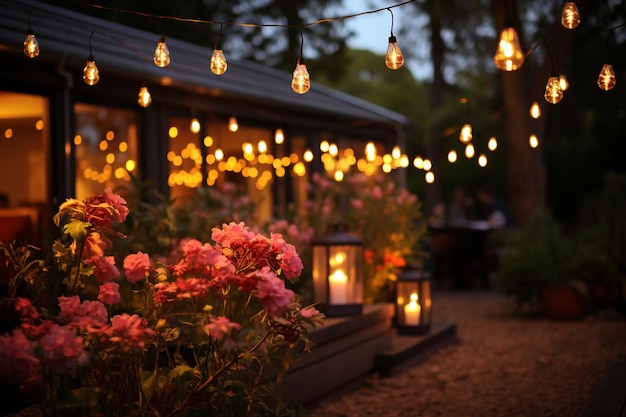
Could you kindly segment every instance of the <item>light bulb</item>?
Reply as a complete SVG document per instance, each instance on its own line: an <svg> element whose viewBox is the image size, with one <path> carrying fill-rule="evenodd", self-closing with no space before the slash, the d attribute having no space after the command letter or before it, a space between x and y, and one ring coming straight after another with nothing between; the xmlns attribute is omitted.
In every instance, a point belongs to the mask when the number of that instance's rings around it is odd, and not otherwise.
<svg viewBox="0 0 626 417"><path fill-rule="evenodd" d="M200 123L198 119L194 117L191 121L190 124L190 131L193 133L197 133L200 131L201 127Z"/></svg>
<svg viewBox="0 0 626 417"><path fill-rule="evenodd" d="M569 87L569 82L566 76L562 74L559 77L559 83L562 91L566 91Z"/></svg>
<svg viewBox="0 0 626 417"><path fill-rule="evenodd" d="M402 67L404 60L403 55L396 41L396 36L390 36L385 58L385 64L389 69L396 70Z"/></svg>
<svg viewBox="0 0 626 417"><path fill-rule="evenodd" d="M484 167L487 165L488 161L488 160L485 154L480 154L478 160L478 162L479 166Z"/></svg>
<svg viewBox="0 0 626 417"><path fill-rule="evenodd" d="M610 90L616 86L616 80L615 73L611 64L604 64L598 77L597 84L601 89L606 91Z"/></svg>
<svg viewBox="0 0 626 417"><path fill-rule="evenodd" d="M541 110L539 105L536 101L532 103L530 110L530 114L532 118L536 119L540 117L541 115Z"/></svg>
<svg viewBox="0 0 626 417"><path fill-rule="evenodd" d="M464 124L460 131L459 138L462 143L467 143L471 141L473 136L472 133L472 128L471 124Z"/></svg>
<svg viewBox="0 0 626 417"><path fill-rule="evenodd" d="M39 44L32 30L29 30L27 33L26 38L24 42L24 47L23 51L26 56L30 58L34 58L38 56L40 52Z"/></svg>
<svg viewBox="0 0 626 417"><path fill-rule="evenodd" d="M529 137L529 144L531 148L537 148L539 144L538 138L535 134L531 134Z"/></svg>
<svg viewBox="0 0 626 417"><path fill-rule="evenodd" d="M521 48L517 33L512 26L507 26L502 30L496 52L494 56L494 63L496 67L501 70L510 72L518 69L524 64L524 54Z"/></svg>
<svg viewBox="0 0 626 417"><path fill-rule="evenodd" d="M83 71L83 80L87 85L92 86L98 83L100 78L98 69L95 62L94 57L90 55L87 61Z"/></svg>
<svg viewBox="0 0 626 417"><path fill-rule="evenodd" d="M284 133L282 129L278 128L275 132L275 143L278 144L282 144L284 141Z"/></svg>
<svg viewBox="0 0 626 417"><path fill-rule="evenodd" d="M563 92L561 89L559 79L555 76L551 76L548 80L546 86L544 97L550 104L555 104L561 101L563 97Z"/></svg>
<svg viewBox="0 0 626 417"><path fill-rule="evenodd" d="M228 123L228 129L232 132L236 132L238 129L238 123L236 118L234 117L230 117Z"/></svg>
<svg viewBox="0 0 626 417"><path fill-rule="evenodd" d="M574 1L568 1L565 5L561 17L561 22L564 27L568 29L575 29L580 23L580 15L577 7Z"/></svg>
<svg viewBox="0 0 626 417"><path fill-rule="evenodd" d="M488 146L489 150L494 151L496 150L498 145L497 140L495 137L491 137L488 142Z"/></svg>
<svg viewBox="0 0 626 417"><path fill-rule="evenodd" d="M151 104L152 100L151 95L146 85L142 85L139 90L138 96L138 100L137 101L140 106L145 108L149 106Z"/></svg>
<svg viewBox="0 0 626 417"><path fill-rule="evenodd" d="M308 92L310 88L310 77L305 64L301 64L299 59L298 59L296 67L293 73L293 77L291 85L294 92L301 94Z"/></svg>
<svg viewBox="0 0 626 417"><path fill-rule="evenodd" d="M217 75L221 75L225 73L227 69L227 62L224 54L219 44L217 44L213 52L210 63L210 68L213 73Z"/></svg>
<svg viewBox="0 0 626 417"><path fill-rule="evenodd" d="M473 158L475 154L475 149L472 143L468 143L466 146L465 151L465 156L468 158Z"/></svg>
<svg viewBox="0 0 626 417"><path fill-rule="evenodd" d="M170 62L170 56L168 48L166 44L164 36L160 36L155 50L154 55L153 61L156 66L163 68L168 66Z"/></svg>
<svg viewBox="0 0 626 417"><path fill-rule="evenodd" d="M448 160L451 164L452 163L456 162L457 158L457 152L454 150L450 150L448 154Z"/></svg>

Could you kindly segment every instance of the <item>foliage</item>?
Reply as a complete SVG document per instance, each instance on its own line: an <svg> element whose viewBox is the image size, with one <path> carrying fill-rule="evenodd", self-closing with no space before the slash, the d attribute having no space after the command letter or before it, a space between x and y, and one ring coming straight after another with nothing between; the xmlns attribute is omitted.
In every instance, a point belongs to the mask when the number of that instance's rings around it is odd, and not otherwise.
<svg viewBox="0 0 626 417"><path fill-rule="evenodd" d="M142 252L125 254L121 272L112 251L112 236L120 236L115 227L129 215L126 200L108 190L83 201L70 199L63 203L54 219L64 235L52 244L52 262L20 261L29 273L15 276L31 288L32 299L18 297L11 300L21 322L12 332L0 334L0 383L3 392L15 393L16 397L2 403L5 408L39 407L44 415L195 416L289 415L285 399L280 390L282 377L299 354L309 348L308 329L321 322L322 315L313 307L303 307L294 292L286 288L283 278L295 281L302 269L302 262L295 250L279 233L269 237L252 232L243 222L226 224L212 230L213 244L183 238L168 257L153 258Z"/></svg>
<svg viewBox="0 0 626 417"><path fill-rule="evenodd" d="M368 302L388 301L388 290L391 282L395 280L399 268L409 263L418 263L422 260L421 240L425 235L425 226L421 222L421 204L416 197L403 188L397 187L389 175L382 175L367 176L363 174L353 174L341 182L333 182L319 174L314 174L312 178L312 198L309 202L309 224L315 227L318 234L324 234L329 226L339 223L347 224L349 230L363 238L365 257L364 271L366 298Z"/></svg>
<svg viewBox="0 0 626 417"><path fill-rule="evenodd" d="M497 288L508 295L514 296L518 304L521 305L534 299L542 285L570 283L578 279L578 260L574 240L565 235L559 223L546 211L538 210L533 213L528 224L524 227L512 232L507 250L502 254L496 281Z"/></svg>

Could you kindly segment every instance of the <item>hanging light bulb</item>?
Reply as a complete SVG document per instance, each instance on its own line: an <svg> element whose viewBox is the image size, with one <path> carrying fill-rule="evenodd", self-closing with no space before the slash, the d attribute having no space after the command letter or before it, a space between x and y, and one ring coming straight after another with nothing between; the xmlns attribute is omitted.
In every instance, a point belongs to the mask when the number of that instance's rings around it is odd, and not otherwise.
<svg viewBox="0 0 626 417"><path fill-rule="evenodd" d="M278 144L282 144L284 141L284 133L282 129L278 128L275 132L275 143Z"/></svg>
<svg viewBox="0 0 626 417"><path fill-rule="evenodd" d="M575 29L580 23L580 15L577 7L575 1L567 1L563 9L561 17L561 22L564 27L568 29Z"/></svg>
<svg viewBox="0 0 626 417"><path fill-rule="evenodd" d="M397 43L397 39L393 34L393 12L388 7L387 9L391 14L391 25L390 36L388 39L388 45L385 57L385 63L388 68L394 70L401 68L404 62L403 55Z"/></svg>
<svg viewBox="0 0 626 417"><path fill-rule="evenodd" d="M191 121L190 124L190 130L192 133L196 133L200 132L201 126L200 122L199 121L195 116Z"/></svg>
<svg viewBox="0 0 626 417"><path fill-rule="evenodd" d="M531 147L532 148L537 148L539 144L538 138L535 134L531 134L529 138L529 144Z"/></svg>
<svg viewBox="0 0 626 417"><path fill-rule="evenodd" d="M458 155L457 157L457 152L454 150L450 150L448 154L448 160L451 164L452 163L456 162Z"/></svg>
<svg viewBox="0 0 626 417"><path fill-rule="evenodd" d="M228 129L232 132L236 132L238 129L238 123L236 118L234 117L230 117L228 123Z"/></svg>
<svg viewBox="0 0 626 417"><path fill-rule="evenodd" d="M98 83L100 78L98 69L94 58L92 52L91 40L94 34L94 32L91 33L89 40L90 54L87 61L83 71L83 80L87 85L92 86Z"/></svg>
<svg viewBox="0 0 626 417"><path fill-rule="evenodd" d="M604 64L598 77L597 84L602 90L608 91L615 87L616 81L615 73L611 64Z"/></svg>
<svg viewBox="0 0 626 417"><path fill-rule="evenodd" d="M227 62L223 52L218 44L215 48L212 55L210 63L210 68L213 73L217 75L221 75L225 73L227 69Z"/></svg>
<svg viewBox="0 0 626 417"><path fill-rule="evenodd" d="M156 66L163 68L168 66L170 62L170 56L169 52L164 36L160 36L155 50L154 55L153 61Z"/></svg>
<svg viewBox="0 0 626 417"><path fill-rule="evenodd" d="M563 96L563 92L561 89L558 77L554 76L549 77L547 82L544 96L545 100L552 104L556 104L562 100Z"/></svg>
<svg viewBox="0 0 626 417"><path fill-rule="evenodd" d="M485 154L480 154L478 160L478 162L479 166L484 167L486 166L488 162L487 158Z"/></svg>
<svg viewBox="0 0 626 417"><path fill-rule="evenodd" d="M534 101L536 102L533 102L530 108L530 114L532 118L536 119L540 117L541 115L541 110L538 102Z"/></svg>
<svg viewBox="0 0 626 417"><path fill-rule="evenodd" d="M40 52L39 45L37 40L31 27L30 18L31 12L29 9L28 20L28 29L25 40L23 46L24 46L23 51L26 56L30 58L34 58L38 56Z"/></svg>
<svg viewBox="0 0 626 417"><path fill-rule="evenodd" d="M475 149L472 143L468 143L466 146L465 151L465 156L468 158L473 158L475 154Z"/></svg>
<svg viewBox="0 0 626 417"><path fill-rule="evenodd" d="M147 107L151 104L152 100L152 98L147 86L143 83L139 90L137 103L138 102L139 106L146 108Z"/></svg>
<svg viewBox="0 0 626 417"><path fill-rule="evenodd" d="M561 89L561 90L565 92L569 87L569 82L567 78L564 74L561 74L559 77L559 82Z"/></svg>
<svg viewBox="0 0 626 417"><path fill-rule="evenodd" d="M462 126L459 136L459 138L462 143L467 143L471 141L473 136L472 133L472 128L471 124L467 123Z"/></svg>
<svg viewBox="0 0 626 417"><path fill-rule="evenodd" d="M309 91L310 87L310 77L305 64L301 63L300 59L298 59L296 67L293 73L292 86L293 91L300 94L304 94Z"/></svg>
<svg viewBox="0 0 626 417"><path fill-rule="evenodd" d="M506 22L500 36L497 49L494 58L494 63L497 69L509 72L519 69L524 64L524 54L521 48L518 35L516 31L509 22Z"/></svg>
<svg viewBox="0 0 626 417"><path fill-rule="evenodd" d="M497 140L495 137L491 137L488 142L488 148L490 151L494 151L496 150L498 145Z"/></svg>

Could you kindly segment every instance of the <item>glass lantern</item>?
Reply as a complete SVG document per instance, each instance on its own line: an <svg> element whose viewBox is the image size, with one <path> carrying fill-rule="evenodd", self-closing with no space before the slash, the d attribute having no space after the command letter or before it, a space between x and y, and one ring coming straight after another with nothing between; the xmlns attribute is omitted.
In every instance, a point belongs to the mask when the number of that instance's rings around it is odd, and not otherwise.
<svg viewBox="0 0 626 417"><path fill-rule="evenodd" d="M312 270L315 300L319 305L320 310L330 317L357 315L362 313L364 288L363 275L363 241L357 236L348 232L345 225L337 225L332 227L327 235L314 239L312 251Z"/></svg>
<svg viewBox="0 0 626 417"><path fill-rule="evenodd" d="M399 334L425 334L430 331L432 312L431 285L430 272L412 267L405 267L397 277L396 286L396 327Z"/></svg>

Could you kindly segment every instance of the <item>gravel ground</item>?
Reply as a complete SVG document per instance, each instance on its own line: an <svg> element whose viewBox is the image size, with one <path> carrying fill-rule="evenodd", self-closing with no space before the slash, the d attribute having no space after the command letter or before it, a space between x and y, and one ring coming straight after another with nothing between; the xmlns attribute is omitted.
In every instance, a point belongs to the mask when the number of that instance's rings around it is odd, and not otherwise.
<svg viewBox="0 0 626 417"><path fill-rule="evenodd" d="M457 333L460 343L439 350L425 362L394 377L384 378L374 375L368 376L355 391L321 403L307 412L310 417L402 416L509 417L574 417L589 397L593 388L602 378L609 366L619 357L626 354L626 320L610 312L599 313L578 321L553 321L530 315L514 315L511 301L501 296L489 293L447 293L434 295L434 321L454 321L457 325Z"/></svg>

